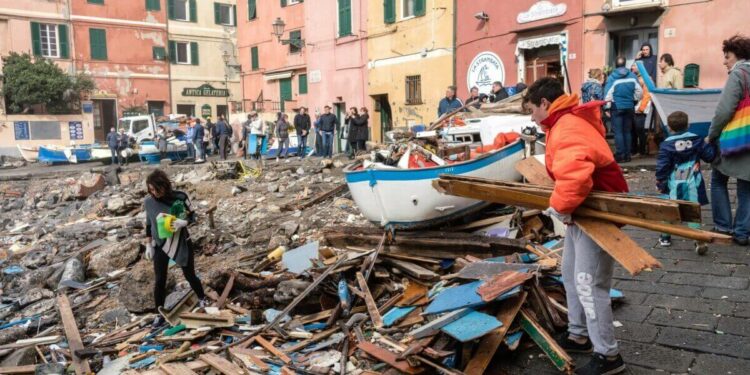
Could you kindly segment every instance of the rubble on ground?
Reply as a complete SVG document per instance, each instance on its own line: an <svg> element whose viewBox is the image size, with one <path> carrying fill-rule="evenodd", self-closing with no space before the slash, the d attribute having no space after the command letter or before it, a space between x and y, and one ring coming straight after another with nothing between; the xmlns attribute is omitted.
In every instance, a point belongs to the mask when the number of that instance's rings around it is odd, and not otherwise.
<svg viewBox="0 0 750 375"><path fill-rule="evenodd" d="M62 179L0 182L3 200L0 227L2 305L0 309L0 367L12 367L17 374L66 368L75 372L172 374L177 373L367 374L376 373L482 373L497 351L509 353L533 341L543 349L561 370L571 369L571 360L549 336L565 325L565 299L559 275L560 252L551 221L535 212L495 206L436 232L388 233L365 221L350 198L341 169L347 160L289 159L285 162L217 162L200 165L163 165L178 189L187 192L201 219L189 229L196 251L196 268L213 306L200 309L178 266L170 267L166 309L153 311L153 267L143 256L145 178L152 168L134 165L120 171L106 170ZM171 324L152 331L151 322L161 312Z"/></svg>

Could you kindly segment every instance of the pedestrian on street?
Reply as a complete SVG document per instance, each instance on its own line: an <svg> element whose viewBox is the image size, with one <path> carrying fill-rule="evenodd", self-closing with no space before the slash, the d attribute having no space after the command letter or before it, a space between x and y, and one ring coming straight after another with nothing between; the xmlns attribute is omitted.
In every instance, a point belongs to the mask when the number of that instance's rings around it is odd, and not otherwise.
<svg viewBox="0 0 750 375"><path fill-rule="evenodd" d="M562 261L562 274L566 295L568 311L568 333L560 339L561 346L568 352L593 352L593 357L587 364L577 369L575 374L616 374L624 371L625 365L619 351L614 329L610 295L614 265L614 259L577 226L571 215L593 190L623 193L629 190L621 168L616 162L605 137L605 129L600 116L601 102L595 101L580 105L578 95L565 95L561 82L557 78L547 77L539 80L530 86L522 101L532 113L531 118L547 133L547 145L545 153L546 168L555 182L548 209L543 212L567 224Z"/></svg>
<svg viewBox="0 0 750 375"><path fill-rule="evenodd" d="M187 120L186 144L187 148L187 158L195 160L195 150L193 142L194 132L194 123L192 119Z"/></svg>
<svg viewBox="0 0 750 375"><path fill-rule="evenodd" d="M253 116L251 113L248 113L246 121L242 125L241 135L241 139L240 144L244 146L243 148L244 158L247 159L250 157L249 151L250 149L250 143L251 127Z"/></svg>
<svg viewBox="0 0 750 375"><path fill-rule="evenodd" d="M672 89L682 89L684 86L683 75L680 69L675 67L674 59L671 54L666 53L661 56L658 65L662 74L659 78L658 85L659 88Z"/></svg>
<svg viewBox="0 0 750 375"><path fill-rule="evenodd" d="M193 143L195 146L197 155L195 162L200 163L205 161L205 150L203 141L205 136L205 130L201 124L200 119L196 118L195 120L193 136Z"/></svg>
<svg viewBox="0 0 750 375"><path fill-rule="evenodd" d="M167 129L161 124L157 133L157 139L158 149L160 153L160 160L164 160L167 156L168 144L167 138L169 137Z"/></svg>
<svg viewBox="0 0 750 375"><path fill-rule="evenodd" d="M349 159L353 159L356 152L356 141L353 136L354 129L357 125L355 124L355 120L360 116L356 107L351 107L347 112L345 119L345 130L341 133L347 135L343 136L342 134L342 138L346 138L347 142L347 155Z"/></svg>
<svg viewBox="0 0 750 375"><path fill-rule="evenodd" d="M218 145L220 157L221 160L227 160L228 151L228 147L230 147L230 140L233 132L231 127L226 122L223 115L220 115L215 127L215 130L218 137Z"/></svg>
<svg viewBox="0 0 750 375"><path fill-rule="evenodd" d="M206 118L206 126L207 134L211 148L211 154L216 155L218 152L218 137L215 130L215 123L213 123L210 116Z"/></svg>
<svg viewBox="0 0 750 375"><path fill-rule="evenodd" d="M616 157L617 163L630 162L632 158L631 154L632 140L632 130L635 111L635 103L639 101L642 97L642 89L635 76L632 72L625 67L626 63L626 59L621 56L616 59L616 68L608 77L605 89L605 100L610 103L611 107L612 126L615 134Z"/></svg>
<svg viewBox="0 0 750 375"><path fill-rule="evenodd" d="M591 68L588 73L588 79L584 83L581 88L582 97L582 103L587 103L594 100L599 101L604 100L603 87L604 74L601 69L597 68Z"/></svg>
<svg viewBox="0 0 750 375"><path fill-rule="evenodd" d="M188 224L195 222L195 213L192 209L188 196L184 192L173 190L169 178L164 171L157 169L148 175L146 182L149 195L144 199L144 206L146 213L146 235L145 244L146 250L145 259L153 261L155 279L153 295L157 311L164 306L167 294L166 287L170 259L181 267L184 276L199 299L199 307L205 307L209 305L200 280L195 273L193 244L188 233ZM171 236L163 239L158 228L158 218L160 214L171 215L175 217L169 229ZM159 327L165 323L162 315L158 314L152 326Z"/></svg>
<svg viewBox="0 0 750 375"><path fill-rule="evenodd" d="M717 144L721 155L714 161L711 179L711 197L714 231L724 234L732 234L735 243L747 247L750 234L750 114L750 43L750 38L737 35L723 41L724 64L730 74L722 93L710 126L707 141L712 144ZM728 188L728 178L735 178L737 182L736 192L737 198L737 205L733 221Z"/></svg>
<svg viewBox="0 0 750 375"><path fill-rule="evenodd" d="M127 151L129 144L130 139L128 135L125 131L124 127L120 129L120 133L118 137L117 151L118 157L118 165L123 165L128 161Z"/></svg>
<svg viewBox="0 0 750 375"><path fill-rule="evenodd" d="M636 56L635 60L642 62L649 76L653 82L657 82L657 58L650 43L643 43L639 52Z"/></svg>
<svg viewBox="0 0 750 375"><path fill-rule="evenodd" d="M291 127L290 123L288 121L288 114L279 113L275 131L275 135L278 141L278 147L276 157L277 162L279 161L279 157L286 158L288 152L289 146L289 131ZM283 157L281 155L283 149Z"/></svg>
<svg viewBox="0 0 750 375"><path fill-rule="evenodd" d="M333 143L336 126L339 124L337 116L331 113L331 107L327 105L324 108L324 113L319 117L320 125L319 129L320 129L322 141L322 156L325 158L332 158L333 152Z"/></svg>
<svg viewBox="0 0 750 375"><path fill-rule="evenodd" d="M439 103L438 110L438 117L442 117L444 114L452 112L462 107L463 103L456 95L456 86L449 86L446 90L445 97L441 99Z"/></svg>
<svg viewBox="0 0 750 375"><path fill-rule="evenodd" d="M717 154L714 145L704 143L704 138L688 131L689 122L688 115L680 110L668 115L667 122L670 136L661 143L657 159L656 176L658 191L668 199L690 201L705 205L709 203L701 170L701 161L708 163L712 162ZM659 243L662 247L671 247L671 235L662 233ZM696 251L702 256L708 249L705 244L696 242ZM700 229L700 223L688 223L692 229Z"/></svg>
<svg viewBox="0 0 750 375"><path fill-rule="evenodd" d="M466 99L465 104L474 103L470 106L472 106L477 109L480 109L482 102L481 95L480 97L479 89L477 86L473 86L470 90L470 96Z"/></svg>
<svg viewBox="0 0 750 375"><path fill-rule="evenodd" d="M249 151L255 150L251 154L251 156L259 160L264 151L264 146L266 142L266 138L264 122L255 111L249 112L252 119L250 126L250 138L254 140L254 149L250 146Z"/></svg>
<svg viewBox="0 0 750 375"><path fill-rule="evenodd" d="M111 153L111 162L113 165L119 163L118 150L119 136L114 127L111 127L109 132L106 137L106 140Z"/></svg>
<svg viewBox="0 0 750 375"><path fill-rule="evenodd" d="M492 85L492 89L489 98L490 103L495 103L505 99L509 97L507 90L503 86L502 82L498 81L494 81Z"/></svg>
<svg viewBox="0 0 750 375"><path fill-rule="evenodd" d="M360 110L359 114L352 122L352 127L350 128L349 139L351 145L353 149L352 154L354 155L366 151L366 142L369 137L369 114L367 108L363 107Z"/></svg>
<svg viewBox="0 0 750 375"><path fill-rule="evenodd" d="M301 160L306 156L307 148L307 140L309 132L311 128L311 121L310 117L307 113L307 108L301 107L298 114L294 118L294 127L297 135L298 143L298 149L297 153Z"/></svg>
<svg viewBox="0 0 750 375"><path fill-rule="evenodd" d="M323 149L322 132L320 129L321 121L320 117L321 117L320 113L316 110L316 118L313 124L314 134L315 132L314 152L314 156L321 157L323 156Z"/></svg>
<svg viewBox="0 0 750 375"><path fill-rule="evenodd" d="M641 100L636 104L635 108L632 149L633 154L639 154L642 156L647 156L649 147L648 134L646 127L647 118L652 109L651 102L651 96L646 85L644 80L639 71L635 69L634 73L643 92Z"/></svg>

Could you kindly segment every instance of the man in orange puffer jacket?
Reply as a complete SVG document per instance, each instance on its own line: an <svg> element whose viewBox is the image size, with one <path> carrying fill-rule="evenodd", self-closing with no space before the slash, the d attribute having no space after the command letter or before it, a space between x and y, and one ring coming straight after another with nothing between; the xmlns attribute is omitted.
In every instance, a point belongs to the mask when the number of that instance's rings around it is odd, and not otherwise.
<svg viewBox="0 0 750 375"><path fill-rule="evenodd" d="M592 190L615 192L627 192L628 188L621 169L617 163L605 138L605 128L601 121L600 108L604 103L595 101L580 105L578 95L566 95L560 82L553 78L542 78L530 86L524 98L524 105L532 111L532 119L544 129L547 143L545 159L548 172L555 182L548 209L543 213L557 218L567 225L562 264L563 281L566 291L569 326L567 335L561 338L561 346L570 352L594 352L592 361L577 370L576 374L615 374L624 371L625 365L620 355L615 337L609 291L611 287L614 261L610 256L576 225L572 215Z"/></svg>

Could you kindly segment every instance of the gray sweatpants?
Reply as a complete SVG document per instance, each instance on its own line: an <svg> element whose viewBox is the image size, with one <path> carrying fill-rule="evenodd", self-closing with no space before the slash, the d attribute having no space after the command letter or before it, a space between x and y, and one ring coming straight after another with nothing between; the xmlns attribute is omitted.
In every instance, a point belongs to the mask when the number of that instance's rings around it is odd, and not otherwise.
<svg viewBox="0 0 750 375"><path fill-rule="evenodd" d="M613 258L608 254L576 225L567 225L562 264L562 274L566 292L569 324L568 330L570 334L581 337L587 336L591 339L595 352L607 356L613 356L618 354L618 346L615 338L611 305L610 293L614 264Z"/></svg>

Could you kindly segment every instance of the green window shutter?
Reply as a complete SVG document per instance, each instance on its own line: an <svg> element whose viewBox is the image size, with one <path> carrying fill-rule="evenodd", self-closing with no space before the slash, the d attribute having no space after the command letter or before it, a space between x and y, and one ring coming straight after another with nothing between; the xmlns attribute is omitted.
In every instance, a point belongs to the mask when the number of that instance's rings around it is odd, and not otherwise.
<svg viewBox="0 0 750 375"><path fill-rule="evenodd" d="M255 71L259 70L259 61L258 48L259 47L255 46L251 48L251 68L254 72Z"/></svg>
<svg viewBox="0 0 750 375"><path fill-rule="evenodd" d="M352 34L352 27L351 4L351 0L338 0L339 10L339 37L350 35Z"/></svg>
<svg viewBox="0 0 750 375"><path fill-rule="evenodd" d="M166 52L164 47L160 47L154 46L152 50L153 59L156 60L162 61L166 59Z"/></svg>
<svg viewBox="0 0 750 375"><path fill-rule="evenodd" d="M214 2L214 8L215 24L221 24L221 8L219 3Z"/></svg>
<svg viewBox="0 0 750 375"><path fill-rule="evenodd" d="M248 0L248 20L252 20L256 18L257 14L256 13L256 0Z"/></svg>
<svg viewBox="0 0 750 375"><path fill-rule="evenodd" d="M175 11L174 0L167 0L168 18L171 19L175 19Z"/></svg>
<svg viewBox="0 0 750 375"><path fill-rule="evenodd" d="M58 37L60 52L60 57L65 59L69 58L69 44L68 29L67 25L60 24L62 25L58 25Z"/></svg>
<svg viewBox="0 0 750 375"><path fill-rule="evenodd" d="M233 19L233 26L237 26L237 6L235 5L234 4L232 9Z"/></svg>
<svg viewBox="0 0 750 375"><path fill-rule="evenodd" d="M281 7L286 7L287 5L287 0L281 0Z"/></svg>
<svg viewBox="0 0 750 375"><path fill-rule="evenodd" d="M298 86L299 94L306 94L308 93L308 89L307 76L306 74L300 74L298 80Z"/></svg>
<svg viewBox="0 0 750 375"><path fill-rule="evenodd" d="M92 60L107 60L106 32L104 29L94 29L89 29L90 39L90 51Z"/></svg>
<svg viewBox="0 0 750 375"><path fill-rule="evenodd" d="M384 0L384 21L386 24L390 24L395 23L396 17L396 6L395 4L396 0Z"/></svg>
<svg viewBox="0 0 750 375"><path fill-rule="evenodd" d="M282 113L285 109L285 101L289 101L292 100L292 82L291 78L288 78L279 80L280 90L280 104Z"/></svg>
<svg viewBox="0 0 750 375"><path fill-rule="evenodd" d="M190 43L191 63L193 65L199 65L199 60L198 43L196 42L192 42Z"/></svg>
<svg viewBox="0 0 750 375"><path fill-rule="evenodd" d="M189 0L190 14L190 21L193 22L197 22L197 13L196 0Z"/></svg>
<svg viewBox="0 0 750 375"><path fill-rule="evenodd" d="M104 0L88 0L87 2L91 4L104 4Z"/></svg>
<svg viewBox="0 0 750 375"><path fill-rule="evenodd" d="M41 40L40 27L39 23L31 22L31 31L32 47L33 55L38 56L42 56Z"/></svg>
<svg viewBox="0 0 750 375"><path fill-rule="evenodd" d="M415 0L414 10L415 16L424 16L426 13L426 0Z"/></svg>
<svg viewBox="0 0 750 375"><path fill-rule="evenodd" d="M176 42L172 41L168 41L169 55L169 59L170 63L174 64L176 63L177 51L177 47Z"/></svg>
<svg viewBox="0 0 750 375"><path fill-rule="evenodd" d="M162 0L146 0L146 10L151 11L159 11L160 9L160 1Z"/></svg>

